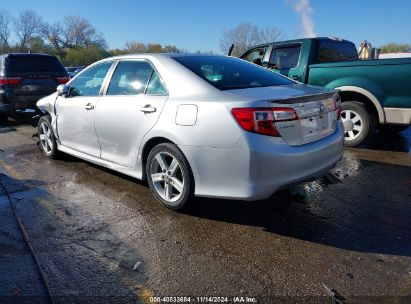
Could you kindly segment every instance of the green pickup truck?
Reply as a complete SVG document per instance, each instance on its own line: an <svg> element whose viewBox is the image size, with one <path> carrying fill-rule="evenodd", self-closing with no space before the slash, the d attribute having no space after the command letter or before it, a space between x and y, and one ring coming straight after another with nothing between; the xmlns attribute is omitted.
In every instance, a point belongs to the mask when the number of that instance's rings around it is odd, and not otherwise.
<svg viewBox="0 0 411 304"><path fill-rule="evenodd" d="M330 38L309 38L270 43L255 46L243 54L241 58L280 73L302 83L339 90L343 102L341 115L345 129L345 145L350 146L356 146L364 144L372 138L377 130L398 132L407 128L411 122L411 58L366 60L359 60L355 45L351 42L345 40Z"/></svg>

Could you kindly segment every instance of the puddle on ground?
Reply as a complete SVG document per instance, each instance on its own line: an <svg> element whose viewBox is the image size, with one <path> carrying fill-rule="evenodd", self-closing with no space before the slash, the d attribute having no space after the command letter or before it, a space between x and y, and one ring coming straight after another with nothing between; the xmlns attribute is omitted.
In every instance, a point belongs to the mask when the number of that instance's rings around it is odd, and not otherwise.
<svg viewBox="0 0 411 304"><path fill-rule="evenodd" d="M319 179L312 182L308 182L295 186L290 189L291 194L295 196L299 196L305 198L315 195L321 192L330 185L342 182L346 179L354 177L358 174L362 167L366 165L365 163L357 159L349 157L345 157L340 161L339 161L335 167L325 176Z"/></svg>

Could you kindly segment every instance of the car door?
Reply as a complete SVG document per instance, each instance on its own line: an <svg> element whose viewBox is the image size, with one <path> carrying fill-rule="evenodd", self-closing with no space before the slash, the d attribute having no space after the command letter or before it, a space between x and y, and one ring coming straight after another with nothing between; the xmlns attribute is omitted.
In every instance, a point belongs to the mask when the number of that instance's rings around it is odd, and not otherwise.
<svg viewBox="0 0 411 304"><path fill-rule="evenodd" d="M97 133L101 148L101 159L129 168L134 168L137 158L139 146L145 134L154 126L165 103L168 97L168 93L158 73L150 62L143 60L122 60L117 64L110 81L107 86L105 94L99 99L96 110L96 120L95 124Z"/></svg>
<svg viewBox="0 0 411 304"><path fill-rule="evenodd" d="M299 66L299 62L301 51L301 44L294 44L292 45L285 45L277 46L273 47L271 54L269 59L268 68L276 71L297 81L302 81L304 72Z"/></svg>
<svg viewBox="0 0 411 304"><path fill-rule="evenodd" d="M95 127L95 108L99 97L103 82L113 62L105 62L93 66L83 72L70 83L67 96L58 96L56 102L57 124L58 137L61 144L66 147L95 157L100 157L100 147L97 137Z"/></svg>

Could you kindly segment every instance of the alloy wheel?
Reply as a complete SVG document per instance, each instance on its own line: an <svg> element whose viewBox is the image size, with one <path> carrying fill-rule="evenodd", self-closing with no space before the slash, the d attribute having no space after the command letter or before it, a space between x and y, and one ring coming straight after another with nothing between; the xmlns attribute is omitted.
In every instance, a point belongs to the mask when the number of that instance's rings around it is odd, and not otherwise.
<svg viewBox="0 0 411 304"><path fill-rule="evenodd" d="M46 122L42 122L40 125L39 132L39 137L42 148L46 154L51 154L53 150L52 134L49 126Z"/></svg>
<svg viewBox="0 0 411 304"><path fill-rule="evenodd" d="M180 164L176 157L171 154L167 152L162 151L158 152L152 160L150 167L150 174L153 186L158 195L165 201L169 204L172 205L177 202L182 195L184 191L185 183L185 177Z"/></svg>

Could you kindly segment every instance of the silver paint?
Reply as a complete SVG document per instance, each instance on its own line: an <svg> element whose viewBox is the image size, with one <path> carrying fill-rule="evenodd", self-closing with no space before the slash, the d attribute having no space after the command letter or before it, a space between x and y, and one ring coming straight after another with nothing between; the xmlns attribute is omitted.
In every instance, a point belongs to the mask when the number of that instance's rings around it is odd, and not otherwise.
<svg viewBox="0 0 411 304"><path fill-rule="evenodd" d="M196 196L204 196L252 200L266 198L278 189L326 174L342 156L344 131L340 120L336 120L335 113L328 108L327 98L323 96L331 91L298 84L287 86L220 91L169 57L180 55L154 54L140 54L123 56L106 59L114 62L122 60L147 60L154 66L168 90L169 96L104 96L105 88L111 75L109 71L100 96L67 98L53 94L40 100L37 105L42 111L51 114L53 130L56 136L59 150L140 179L145 178L145 165L143 161L143 152L146 145L151 139L163 139L175 143L183 153L191 168L194 178ZM301 137L301 120L289 124L281 123L276 124L282 137L272 137L246 132L237 123L231 113L233 107L273 107L277 106L294 108L302 117L307 114L320 103L324 110L326 131L312 138ZM298 101L300 96L308 96L313 103L312 108L308 102ZM297 102L287 103L287 100L295 98ZM86 110L89 103L95 108ZM184 109L184 105L190 105L190 110ZM183 112L178 110L183 105ZM194 121L194 106L196 111Z"/></svg>

